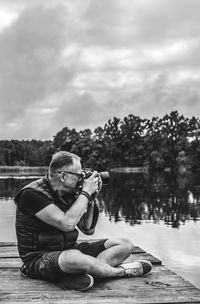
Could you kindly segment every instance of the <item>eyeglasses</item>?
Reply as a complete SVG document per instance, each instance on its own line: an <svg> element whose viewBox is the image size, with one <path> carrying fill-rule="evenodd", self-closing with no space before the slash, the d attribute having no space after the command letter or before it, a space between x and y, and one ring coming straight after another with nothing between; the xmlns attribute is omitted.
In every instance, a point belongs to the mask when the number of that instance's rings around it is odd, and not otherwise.
<svg viewBox="0 0 200 304"><path fill-rule="evenodd" d="M66 173L77 176L79 179L83 177L83 174L81 173L76 173L64 170L60 171L57 171L57 173Z"/></svg>

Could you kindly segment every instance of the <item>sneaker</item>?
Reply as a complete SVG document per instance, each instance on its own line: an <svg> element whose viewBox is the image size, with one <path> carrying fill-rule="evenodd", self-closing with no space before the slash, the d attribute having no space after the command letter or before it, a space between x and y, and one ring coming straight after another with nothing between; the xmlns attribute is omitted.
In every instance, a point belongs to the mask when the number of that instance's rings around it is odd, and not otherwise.
<svg viewBox="0 0 200 304"><path fill-rule="evenodd" d="M152 265L149 261L145 260L139 260L131 263L127 263L119 265L121 267L124 269L124 276L129 277L138 277L143 275L151 271L152 267Z"/></svg>
<svg viewBox="0 0 200 304"><path fill-rule="evenodd" d="M73 290L84 291L90 288L94 285L94 280L92 276L88 274L67 274L59 280L56 284L58 286L62 289L64 290L69 289Z"/></svg>

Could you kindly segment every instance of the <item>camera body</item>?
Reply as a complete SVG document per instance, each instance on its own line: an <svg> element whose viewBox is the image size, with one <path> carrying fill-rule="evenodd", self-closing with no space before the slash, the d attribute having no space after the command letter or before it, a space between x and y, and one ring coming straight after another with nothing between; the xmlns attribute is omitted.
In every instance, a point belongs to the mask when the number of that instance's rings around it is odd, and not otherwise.
<svg viewBox="0 0 200 304"><path fill-rule="evenodd" d="M82 178L79 180L77 185L78 191L81 191L82 189L84 180L90 177L93 173L93 171L91 170L84 170L82 171L83 175L82 173ZM103 185L107 185L109 181L109 172L105 171L103 172L99 172L99 174L102 180Z"/></svg>

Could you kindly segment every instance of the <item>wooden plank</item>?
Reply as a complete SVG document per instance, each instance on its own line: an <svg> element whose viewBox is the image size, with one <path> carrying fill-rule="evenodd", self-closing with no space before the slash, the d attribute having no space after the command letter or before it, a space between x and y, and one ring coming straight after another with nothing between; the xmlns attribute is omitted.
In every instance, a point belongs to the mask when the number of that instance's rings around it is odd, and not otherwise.
<svg viewBox="0 0 200 304"><path fill-rule="evenodd" d="M134 254L139 253L146 253L146 251L145 251L139 247L138 246L134 246L132 253Z"/></svg>
<svg viewBox="0 0 200 304"><path fill-rule="evenodd" d="M17 246L17 242L15 241L13 242L0 242L0 247L2 247L7 246L5 247L12 246Z"/></svg>
<svg viewBox="0 0 200 304"><path fill-rule="evenodd" d="M119 304L119 302L123 303L124 304L160 304L158 303L167 304L172 303L179 304L183 304L183 303L187 304L191 304L191 302L192 301L186 302L188 301L182 302L184 301L178 301L178 298L176 302L170 302L166 299L167 300L163 299L161 301L149 302L142 301L138 302L138 300L134 298L113 298L112 299L108 298L109 299L103 298L105 299L99 298L95 298L95 304ZM40 300L36 299L36 300L31 299L31 303L30 300L29 303L46 304L44 303L51 304L81 304L94 304L94 300L92 299L78 299L80 300L72 299L60 299L56 301L54 300L51 301L51 299L45 300ZM24 299L20 299L19 301L8 300L4 300L3 304L4 303L15 304L27 304L28 300L24 302ZM200 303L197 299L197 301L193 301L192 303L200 304Z"/></svg>
<svg viewBox="0 0 200 304"><path fill-rule="evenodd" d="M124 290L128 290L132 288L152 288L152 290L159 288L173 288L175 287L180 289L183 288L193 288L194 286L189 282L178 276L163 266L158 267L154 266L152 272L142 277L121 279L117 278L113 279L101 279L96 280L96 284L99 289L110 290L118 290L123 287ZM45 290L52 284L51 288L55 289L55 286L51 283L43 281L37 280L33 280L27 277L21 277L18 269L0 269L0 275L2 280L0 284L2 290L11 291L13 292L18 290L20 284L21 290L32 291L36 290L39 291Z"/></svg>
<svg viewBox="0 0 200 304"><path fill-rule="evenodd" d="M6 258L15 257L19 257L19 253L18 252L17 246L2 246L4 247L0 247L0 258Z"/></svg>
<svg viewBox="0 0 200 304"><path fill-rule="evenodd" d="M142 260L146 260L150 261L153 265L160 265L162 264L161 260L160 260L156 258L152 255L149 253L134 253L129 256L129 258L124 262L133 262L140 259Z"/></svg>
<svg viewBox="0 0 200 304"><path fill-rule="evenodd" d="M54 284L50 282L35 280L29 278L21 277L16 269L0 269L0 275L1 279L0 284L0 299L5 303L9 303L13 301L20 303L26 299L26 302L49 303L64 303L64 299L68 303L115 303L120 300L123 303L200 303L200 291L188 282L163 266L154 266L152 272L140 278L113 279L107 280L96 280L96 284L92 289L85 293L81 293L67 290L64 291Z"/></svg>
<svg viewBox="0 0 200 304"><path fill-rule="evenodd" d="M17 268L21 267L23 263L22 262L20 258L1 258L0 261L0 268Z"/></svg>
<svg viewBox="0 0 200 304"><path fill-rule="evenodd" d="M150 261L153 265L160 265L162 264L161 260L160 260L149 253L144 253L146 254L141 254L139 255L139 259L142 259ZM137 258L134 254L134 258L137 259Z"/></svg>
<svg viewBox="0 0 200 304"><path fill-rule="evenodd" d="M159 302L157 301L161 295L165 300L168 299L169 303L173 303L172 299L178 299L184 303L197 303L197 300L200 301L200 290L196 289L192 284L179 277L174 273L170 271L163 266L157 267L155 266L152 273L140 278L113 279L107 280L100 280L96 281L96 285L91 290L87 292L95 303L96 298L100 297L103 301L105 297L112 298L117 297L119 301L121 298L133 297L138 300L132 303L152 303L153 301L147 302L147 300L153 296L154 300L154 303L165 303L161 297ZM41 299L46 302L51 299L51 300L67 299L81 297L81 302L86 299L85 294L72 291L61 290L53 283L21 277L16 269L12 270L11 269L7 270L0 270L1 283L0 281L0 298L7 301L10 299L20 301L25 298L27 301L31 299ZM164 279L163 278L163 274L165 274Z"/></svg>
<svg viewBox="0 0 200 304"><path fill-rule="evenodd" d="M152 286L158 288L172 287L176 286L181 287L193 287L193 285L179 276L175 273L163 266L154 266L151 272L141 278L133 278L124 280L124 279L97 280L99 285L107 286L108 288L112 287L116 289L120 288L122 285L122 280L126 285L125 289L129 288L127 284L133 281L135 286L139 287L141 283L141 280L145 282L145 285ZM39 285L38 287L38 280L33 280L29 278L25 278L20 276L19 269L13 268L2 268L0 271L0 276L3 281L1 281L0 286L4 285L9 289L13 290L13 287L9 287L7 284L14 279L15 282L20 281L27 283L35 284L37 290L43 286ZM43 284L46 290L46 282L41 280L41 284ZM16 284L14 288L19 289ZM31 288L35 287L31 284Z"/></svg>
<svg viewBox="0 0 200 304"><path fill-rule="evenodd" d="M125 261L130 262L139 259L146 259L151 261L154 265L152 271L148 274L138 278L109 279L95 280L95 286L87 292L82 293L70 290L63 290L54 283L38 280L34 280L27 277L21 277L19 269L22 263L18 255L16 245L4 243L0 250L1 254L0 261L0 302L12 304L27 303L27 302L40 304L45 303L49 303L90 304L96 303L101 304L121 303L126 304L135 303L139 304L162 303L196 303L200 304L200 290L187 281L165 267L161 265L161 261L138 247L134 247L133 254Z"/></svg>
<svg viewBox="0 0 200 304"><path fill-rule="evenodd" d="M26 302L49 303L114 303L118 302L125 303L172 303L199 303L200 300L199 295L196 291L187 288L186 290L180 289L157 288L152 291L152 289L143 287L139 288L132 288L132 290L126 290L121 288L117 290L100 289L97 284L95 288L94 286L90 291L83 293L71 291L55 290L52 285L50 292L48 287L47 290L39 291L38 290L21 292L17 291L10 294L6 293L2 294L1 299L3 303L8 303L13 300L21 304L26 298Z"/></svg>

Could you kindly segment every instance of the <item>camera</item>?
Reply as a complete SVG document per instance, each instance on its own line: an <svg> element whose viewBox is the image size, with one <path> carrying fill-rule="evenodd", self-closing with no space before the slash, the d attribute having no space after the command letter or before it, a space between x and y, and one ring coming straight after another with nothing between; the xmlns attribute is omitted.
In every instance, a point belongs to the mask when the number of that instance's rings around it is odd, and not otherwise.
<svg viewBox="0 0 200 304"><path fill-rule="evenodd" d="M88 178L92 175L94 171L90 170L83 170L82 172L82 176L79 180L77 184L77 188L79 192L80 191L82 190L84 180ZM109 172L105 171L103 172L98 172L98 173L100 176L102 180L103 185L107 185L109 181Z"/></svg>
<svg viewBox="0 0 200 304"><path fill-rule="evenodd" d="M79 192L82 191L83 184L84 180L88 178L92 175L94 171L90 170L83 170L82 173L82 177L78 180L77 187L77 193L81 193ZM109 172L105 171L103 172L98 172L99 176L100 175L102 182L103 185L107 185L109 182ZM95 193L91 196L94 198L95 198Z"/></svg>
<svg viewBox="0 0 200 304"><path fill-rule="evenodd" d="M105 186L106 185L109 183L109 172L107 171L103 171L105 172L99 172L100 178L101 176L102 182ZM89 178L93 173L94 172L89 170L87 171L88 170L83 170L83 180Z"/></svg>

